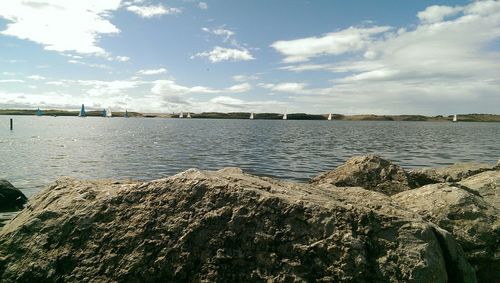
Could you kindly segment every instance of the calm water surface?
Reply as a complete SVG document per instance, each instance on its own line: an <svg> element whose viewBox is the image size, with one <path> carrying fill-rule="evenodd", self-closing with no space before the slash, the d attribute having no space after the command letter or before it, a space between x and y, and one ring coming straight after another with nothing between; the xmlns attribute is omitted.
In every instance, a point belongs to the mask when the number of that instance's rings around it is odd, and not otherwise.
<svg viewBox="0 0 500 283"><path fill-rule="evenodd" d="M238 166L250 173L298 181L304 181L319 173L333 168L355 154L378 153L406 167L437 166L463 161L496 162L500 157L500 123L392 122L382 122L247 120L224 120L121 118L95 118L14 116L14 131L8 131L9 116L0 116L0 178L7 179L29 196L62 175L86 179L111 178L149 180L171 175L192 167L212 170L230 166Z"/></svg>

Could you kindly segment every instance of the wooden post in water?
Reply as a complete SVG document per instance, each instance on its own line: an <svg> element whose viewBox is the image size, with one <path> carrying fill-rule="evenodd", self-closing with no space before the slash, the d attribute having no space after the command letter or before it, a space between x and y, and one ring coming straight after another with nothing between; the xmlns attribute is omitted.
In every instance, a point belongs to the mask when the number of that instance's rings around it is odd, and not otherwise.
<svg viewBox="0 0 500 283"><path fill-rule="evenodd" d="M14 119L10 118L10 129L12 132L13 128L13 120Z"/></svg>

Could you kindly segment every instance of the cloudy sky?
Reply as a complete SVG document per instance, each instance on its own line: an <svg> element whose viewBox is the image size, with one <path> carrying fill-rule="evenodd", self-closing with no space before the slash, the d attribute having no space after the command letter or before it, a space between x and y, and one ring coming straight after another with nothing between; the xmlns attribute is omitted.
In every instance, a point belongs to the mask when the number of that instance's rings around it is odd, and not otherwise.
<svg viewBox="0 0 500 283"><path fill-rule="evenodd" d="M211 111L294 112L357 114L364 113L387 114L407 114L500 113L500 1L445 1L409 0L405 1L277 0L217 0L211 1L173 0L1 0L0 5L0 108L46 108L78 109L83 102L89 109L108 108L144 112Z"/></svg>

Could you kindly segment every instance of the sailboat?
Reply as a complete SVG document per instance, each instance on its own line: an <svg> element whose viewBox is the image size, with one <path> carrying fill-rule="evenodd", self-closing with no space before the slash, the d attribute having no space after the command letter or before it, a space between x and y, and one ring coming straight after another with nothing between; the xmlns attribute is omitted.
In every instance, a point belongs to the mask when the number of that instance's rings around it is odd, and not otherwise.
<svg viewBox="0 0 500 283"><path fill-rule="evenodd" d="M458 121L456 113L453 117L453 120L451 121L456 122Z"/></svg>
<svg viewBox="0 0 500 283"><path fill-rule="evenodd" d="M327 119L330 120L332 120L332 114L330 113Z"/></svg>
<svg viewBox="0 0 500 283"><path fill-rule="evenodd" d="M126 110L124 114L124 117L127 118L129 117L127 109Z"/></svg>
<svg viewBox="0 0 500 283"><path fill-rule="evenodd" d="M36 112L36 116L42 116L43 114L42 109L41 111L39 107Z"/></svg>
<svg viewBox="0 0 500 283"><path fill-rule="evenodd" d="M189 112L188 111L186 118L191 118L191 116Z"/></svg>
<svg viewBox="0 0 500 283"><path fill-rule="evenodd" d="M108 107L106 110L106 117L110 118L111 116L112 118L112 113L110 108Z"/></svg>
<svg viewBox="0 0 500 283"><path fill-rule="evenodd" d="M179 118L183 118L183 112L180 112Z"/></svg>
<svg viewBox="0 0 500 283"><path fill-rule="evenodd" d="M254 119L254 113L252 112L249 118L250 119Z"/></svg>
<svg viewBox="0 0 500 283"><path fill-rule="evenodd" d="M106 109L103 109L101 112L101 116L104 117L106 117Z"/></svg>
<svg viewBox="0 0 500 283"><path fill-rule="evenodd" d="M85 107L84 104L82 104L78 117L86 117Z"/></svg>
<svg viewBox="0 0 500 283"><path fill-rule="evenodd" d="M282 119L285 120L287 120L287 114L286 113L284 114Z"/></svg>

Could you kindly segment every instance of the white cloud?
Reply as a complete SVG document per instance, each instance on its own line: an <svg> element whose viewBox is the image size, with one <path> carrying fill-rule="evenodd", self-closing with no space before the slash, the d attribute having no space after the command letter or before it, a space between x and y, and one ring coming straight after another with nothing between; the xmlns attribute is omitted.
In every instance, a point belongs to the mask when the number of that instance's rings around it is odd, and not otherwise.
<svg viewBox="0 0 500 283"><path fill-rule="evenodd" d="M160 69L148 69L140 70L136 73L139 75L152 75L163 74L167 72L167 69L163 68L158 68Z"/></svg>
<svg viewBox="0 0 500 283"><path fill-rule="evenodd" d="M336 73L331 87L319 88L296 87L305 96L294 96L295 101L307 107L327 110L328 105L333 105L339 110L355 107L350 111L360 113L355 109L382 114L409 113L435 114L451 109L452 113L458 111L469 112L499 112L490 105L497 105L500 100L498 93L500 86L500 53L490 46L500 39L500 1L475 1L463 7L450 7L450 11L459 10L456 14L445 13L446 9L440 5L441 13L434 11L434 15L420 16L426 18L418 25L412 28L402 28L396 32L392 30L383 33L377 40L369 41L346 61L336 62L337 57L328 62L322 58L321 63L313 62L287 66L279 68L295 72L314 71L327 71ZM266 85L271 90L275 85ZM364 56L367 52L371 56Z"/></svg>
<svg viewBox="0 0 500 283"><path fill-rule="evenodd" d="M23 83L24 81L25 80L13 79L2 79L4 80L0 80L0 83Z"/></svg>
<svg viewBox="0 0 500 283"><path fill-rule="evenodd" d="M126 62L130 60L130 57L124 56L117 56L116 55L115 60L121 62Z"/></svg>
<svg viewBox="0 0 500 283"><path fill-rule="evenodd" d="M326 55L338 55L358 51L366 48L371 43L374 41L374 36L379 35L392 29L391 27L383 26L375 26L368 28L359 28L351 27L347 29L327 34L320 37L311 37L286 41L276 41L270 46L272 47L285 56L284 63L293 63L307 61L315 57Z"/></svg>
<svg viewBox="0 0 500 283"><path fill-rule="evenodd" d="M232 31L221 26L221 27L214 28L212 29L205 27L202 28L203 31L219 36L223 38L225 42L235 35L236 34Z"/></svg>
<svg viewBox="0 0 500 283"><path fill-rule="evenodd" d="M232 94L245 92L250 90L251 88L250 84L246 83L235 85L225 88L219 89L202 86L194 86L190 87L177 84L174 80L158 80L153 82L153 86L151 92L156 95L156 100L161 101L161 105L166 106L171 111L184 111L191 110L212 111L215 109L222 110L222 108L215 105L211 105L211 103L196 101L191 97L191 94Z"/></svg>
<svg viewBox="0 0 500 283"><path fill-rule="evenodd" d="M447 17L455 15L464 9L461 7L454 7L434 5L426 8L425 10L418 13L417 16L422 22L427 23L433 23L442 21L445 17Z"/></svg>
<svg viewBox="0 0 500 283"><path fill-rule="evenodd" d="M198 6L199 8L204 10L208 9L208 4L204 2L199 2Z"/></svg>
<svg viewBox="0 0 500 283"><path fill-rule="evenodd" d="M494 14L500 12L500 6L498 1L494 1L488 0L490 1L476 1L472 4L464 7L464 13L467 15L478 15L480 16L485 15L489 15Z"/></svg>
<svg viewBox="0 0 500 283"><path fill-rule="evenodd" d="M45 80L46 78L42 76L38 75L31 75L27 77L28 79L35 80Z"/></svg>
<svg viewBox="0 0 500 283"><path fill-rule="evenodd" d="M141 4L145 2L145 0L131 0L133 1L128 1L122 2L122 6L127 7L125 6L130 6L136 4Z"/></svg>
<svg viewBox="0 0 500 283"><path fill-rule="evenodd" d="M198 112L209 112L213 111L224 112L240 111L251 112L276 112L276 109L289 109L289 105L283 102L279 101L272 100L262 101L251 101L240 99L235 98L227 96L218 96L213 98L206 102L202 102L192 101L190 107L192 109L198 110Z"/></svg>
<svg viewBox="0 0 500 283"><path fill-rule="evenodd" d="M35 1L2 1L0 12L0 17L6 19L8 23L5 30L0 32L3 35L7 35L16 37L20 39L29 40L37 43L43 45L45 49L60 52L72 51L77 53L105 55L106 51L102 48L98 46L98 39L103 35L120 33L119 29L109 21L110 13L120 7L120 0L111 0L107 1L97 0L78 1L56 0L39 0Z"/></svg>
<svg viewBox="0 0 500 283"><path fill-rule="evenodd" d="M68 60L68 63L80 65L89 67L94 68L105 69L109 69L111 68L107 65L103 64L97 64L89 63L77 60L71 59L72 60Z"/></svg>
<svg viewBox="0 0 500 283"><path fill-rule="evenodd" d="M237 82L244 82L253 80L257 80L259 77L256 75L236 75L232 77L233 80Z"/></svg>
<svg viewBox="0 0 500 283"><path fill-rule="evenodd" d="M143 98L134 99L128 95L124 94L109 96L93 97L80 94L81 93L68 94L67 91L62 92L54 91L37 91L33 93L31 90L23 93L12 93L0 91L0 106L8 108L26 108L59 109L71 109L78 110L83 102L88 110L99 110L109 106L114 110L124 110L125 108L137 110L146 110L143 108L139 108L146 103L151 103Z"/></svg>
<svg viewBox="0 0 500 283"><path fill-rule="evenodd" d="M251 85L247 83L238 84L227 88L219 89L212 88L203 86L197 86L189 87L177 84L174 80L158 80L153 82L153 86L151 90L152 93L160 95L163 94L187 94L192 93L204 94L233 93L240 93L248 91L251 89Z"/></svg>
<svg viewBox="0 0 500 283"><path fill-rule="evenodd" d="M248 83L241 83L243 84L234 85L226 89L226 92L231 93L237 93L246 92L252 89L251 85Z"/></svg>
<svg viewBox="0 0 500 283"><path fill-rule="evenodd" d="M248 49L237 49L225 48L217 46L211 51L207 51L198 53L191 57L192 59L196 57L207 57L212 63L216 63L224 61L246 61L255 59Z"/></svg>
<svg viewBox="0 0 500 283"><path fill-rule="evenodd" d="M306 92L305 90L307 86L307 84L306 83L286 82L285 83L271 84L267 83L269 84L261 83L257 85L261 87L272 91L290 93L302 94Z"/></svg>
<svg viewBox="0 0 500 283"><path fill-rule="evenodd" d="M176 8L166 7L161 4L157 4L159 5L142 6L138 6L134 5L126 7L127 10L136 14L144 18L150 18L163 15L166 14L178 14L182 12L180 9Z"/></svg>
<svg viewBox="0 0 500 283"><path fill-rule="evenodd" d="M133 89L139 86L143 82L135 81L130 81L120 80L110 81L88 80L78 80L77 83L83 86L89 86L91 87L87 92L88 95L92 97L107 95L113 95L122 94L126 90Z"/></svg>
<svg viewBox="0 0 500 283"><path fill-rule="evenodd" d="M63 81L51 81L44 83L48 85L59 86L64 86L67 84Z"/></svg>

